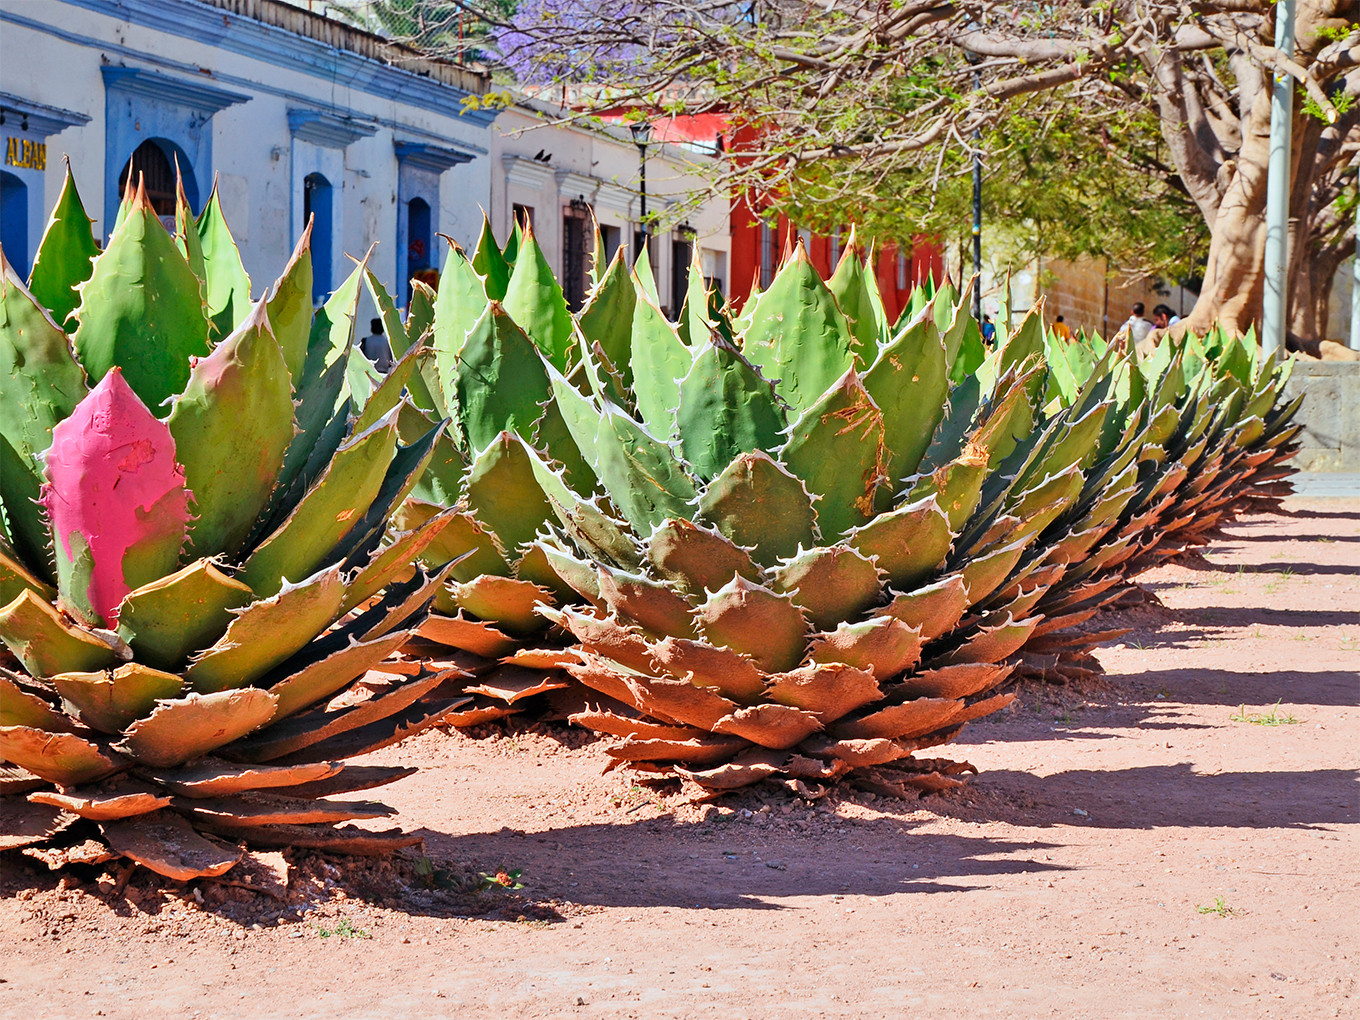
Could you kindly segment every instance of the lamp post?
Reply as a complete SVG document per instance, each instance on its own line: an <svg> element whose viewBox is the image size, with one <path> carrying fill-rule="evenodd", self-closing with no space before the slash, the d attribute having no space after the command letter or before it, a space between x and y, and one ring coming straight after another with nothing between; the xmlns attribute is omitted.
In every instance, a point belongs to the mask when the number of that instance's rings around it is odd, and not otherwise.
<svg viewBox="0 0 1360 1020"><path fill-rule="evenodd" d="M982 311L981 277L982 265L982 167L980 143L981 135L980 128L975 128L972 134L973 143L972 150L973 219L972 226L973 266L976 279L973 296L973 316L980 326L983 320ZM980 72L976 69L982 55L966 49L964 55L967 62L973 66L973 86L975 93L981 90Z"/></svg>
<svg viewBox="0 0 1360 1020"><path fill-rule="evenodd" d="M1261 352L1283 351L1286 336L1287 276L1289 257L1289 239L1288 235L1293 78L1286 72L1276 71L1273 80L1266 208L1266 237L1264 259L1263 327L1261 333ZM1275 7L1275 49L1291 59L1294 52L1295 0L1281 0Z"/></svg>
<svg viewBox="0 0 1360 1020"><path fill-rule="evenodd" d="M631 124L630 128L634 142L638 149L640 161L640 224L641 242L638 254L639 258L649 238L649 228L647 208L646 167L646 152L652 129L651 121L643 120Z"/></svg>

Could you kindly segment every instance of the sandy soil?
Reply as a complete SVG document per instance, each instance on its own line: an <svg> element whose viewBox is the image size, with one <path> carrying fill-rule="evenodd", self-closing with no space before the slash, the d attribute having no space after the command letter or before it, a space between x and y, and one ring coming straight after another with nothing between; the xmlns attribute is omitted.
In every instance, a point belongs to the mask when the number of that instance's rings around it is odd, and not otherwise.
<svg viewBox="0 0 1360 1020"><path fill-rule="evenodd" d="M0 1015L59 1017L697 1017L1323 1017L1359 1015L1356 961L1360 951L1360 790L1355 777L1360 737L1360 500L1292 500L1289 516L1244 519L1207 554L1144 576L1162 603L1124 611L1133 633L1099 652L1109 675L1085 689L1027 686L1009 711L972 725L950 752L982 769L968 789L910 804L857 795L806 806L779 792L750 793L721 805L683 805L600 770L600 756L583 740L502 731L479 739L435 733L377 757L429 766L385 795L426 838L424 853L391 862L335 865L312 856L295 859L287 889L269 872L252 878L265 894L209 882L165 893L144 873L61 879L9 859L0 892ZM521 870L523 890L475 892L480 873ZM1245 721L1272 713L1279 726Z"/></svg>

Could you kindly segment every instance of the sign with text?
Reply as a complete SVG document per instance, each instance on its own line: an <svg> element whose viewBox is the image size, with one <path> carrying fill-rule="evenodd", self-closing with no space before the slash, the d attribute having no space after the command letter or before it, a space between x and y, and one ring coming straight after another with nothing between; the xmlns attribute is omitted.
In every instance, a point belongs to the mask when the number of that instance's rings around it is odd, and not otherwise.
<svg viewBox="0 0 1360 1020"><path fill-rule="evenodd" d="M25 169L42 170L46 169L47 143L11 136L6 139L6 152L5 161L7 165Z"/></svg>

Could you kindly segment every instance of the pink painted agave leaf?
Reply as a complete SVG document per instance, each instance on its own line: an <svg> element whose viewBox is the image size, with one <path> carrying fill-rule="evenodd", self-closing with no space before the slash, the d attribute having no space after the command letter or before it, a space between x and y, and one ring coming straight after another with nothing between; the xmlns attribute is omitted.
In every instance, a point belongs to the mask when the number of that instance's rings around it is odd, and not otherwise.
<svg viewBox="0 0 1360 1020"><path fill-rule="evenodd" d="M57 563L59 598L65 607L89 624L114 624L121 599L131 590L174 571L184 544L189 517L184 471L176 461L175 442L167 426L152 415L115 366L75 408L70 417L56 425L47 458L41 500L50 520Z"/></svg>

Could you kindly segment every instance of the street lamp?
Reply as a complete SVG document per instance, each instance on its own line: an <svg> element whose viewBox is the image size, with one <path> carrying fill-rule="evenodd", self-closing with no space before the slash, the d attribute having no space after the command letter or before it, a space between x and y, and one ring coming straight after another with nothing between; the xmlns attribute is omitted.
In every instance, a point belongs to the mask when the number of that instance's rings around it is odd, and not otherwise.
<svg viewBox="0 0 1360 1020"><path fill-rule="evenodd" d="M983 320L982 313L981 275L982 267L982 167L980 141L981 137L980 128L975 128L972 135L973 140L972 153L973 215L972 232L974 273L976 278L973 296L973 315L980 327ZM976 66L982 59L981 54L965 49L964 58L973 68L973 86L975 93L981 90L980 73Z"/></svg>
<svg viewBox="0 0 1360 1020"><path fill-rule="evenodd" d="M651 121L643 120L630 124L630 130L639 152L640 164L640 211L641 243L639 247L639 256L649 237L649 229L647 207L646 166L646 152L652 130Z"/></svg>

